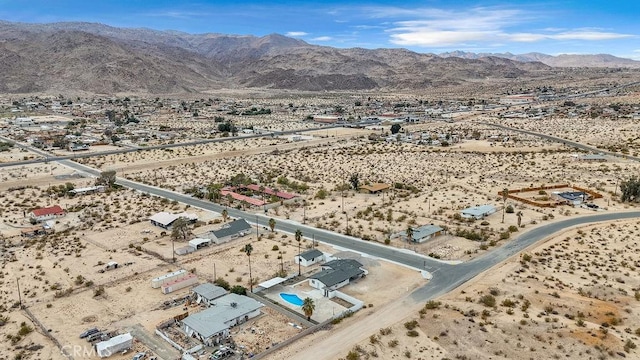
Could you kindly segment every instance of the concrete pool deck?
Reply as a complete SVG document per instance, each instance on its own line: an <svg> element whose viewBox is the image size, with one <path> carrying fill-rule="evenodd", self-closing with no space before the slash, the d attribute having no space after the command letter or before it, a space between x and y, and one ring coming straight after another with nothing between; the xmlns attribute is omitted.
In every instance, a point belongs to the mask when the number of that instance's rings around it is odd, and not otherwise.
<svg viewBox="0 0 640 360"><path fill-rule="evenodd" d="M348 309L324 296L322 291L308 286L308 280L303 281L292 285L282 286L284 285L277 285L261 292L261 295L274 301L283 306L299 313L304 316L300 306L296 306L286 301L280 297L280 293L294 294L303 299L308 297L314 300L315 306L315 310L311 318L315 321L322 322L331 318L335 315L339 314Z"/></svg>

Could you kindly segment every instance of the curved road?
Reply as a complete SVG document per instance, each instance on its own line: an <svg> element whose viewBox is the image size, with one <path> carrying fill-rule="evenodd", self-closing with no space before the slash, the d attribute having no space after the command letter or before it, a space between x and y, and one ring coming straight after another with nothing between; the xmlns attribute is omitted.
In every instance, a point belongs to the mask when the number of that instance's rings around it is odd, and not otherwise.
<svg viewBox="0 0 640 360"><path fill-rule="evenodd" d="M465 263L453 265L407 250L390 247L374 242L367 241L288 220L276 219L276 229L292 234L300 229L305 237L350 250L391 261L417 269L429 271L433 276L429 283L415 291L411 296L417 301L425 301L444 294L454 289L482 272L512 256L538 241L569 227L598 222L635 218L640 217L640 211L629 211L631 212L605 213L563 220L540 226L524 233L509 243L493 250L478 258ZM213 203L168 190L124 179L118 179L118 184L135 190L207 210L220 213L226 208L230 217L243 218L262 227L268 227L268 221L270 217L259 214L226 207ZM99 172L93 168L63 159L60 163L77 170L98 176Z"/></svg>

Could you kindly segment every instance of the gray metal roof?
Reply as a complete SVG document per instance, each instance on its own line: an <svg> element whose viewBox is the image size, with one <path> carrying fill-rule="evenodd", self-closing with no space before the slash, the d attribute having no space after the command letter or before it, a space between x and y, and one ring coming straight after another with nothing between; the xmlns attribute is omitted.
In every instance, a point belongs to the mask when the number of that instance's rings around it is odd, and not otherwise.
<svg viewBox="0 0 640 360"><path fill-rule="evenodd" d="M472 207L462 210L461 212L462 214L466 214L474 216L483 216L496 211L496 208L492 205L481 205L479 206Z"/></svg>
<svg viewBox="0 0 640 360"><path fill-rule="evenodd" d="M322 256L323 254L322 252L316 249L311 249L301 253L299 256L304 259L307 260L311 260L318 257Z"/></svg>
<svg viewBox="0 0 640 360"><path fill-rule="evenodd" d="M219 286L209 283L205 283L197 286L192 289L193 292L199 295L203 298L209 301L218 298L227 294L227 291L223 288Z"/></svg>
<svg viewBox="0 0 640 360"><path fill-rule="evenodd" d="M323 270L309 278L316 279L324 284L328 287L335 285L344 281L363 274L364 272L361 268L363 265L357 261L352 259L336 259L322 265Z"/></svg>
<svg viewBox="0 0 640 360"><path fill-rule="evenodd" d="M437 233L444 230L444 229L439 226L435 225L423 225L423 226L416 228L413 229L413 233L412 238L413 241L417 241L421 239ZM401 236L406 237L406 231L399 232Z"/></svg>
<svg viewBox="0 0 640 360"><path fill-rule="evenodd" d="M215 300L210 308L189 316L182 320L184 324L195 331L203 337L208 338L229 328L227 324L230 321L241 317L261 308L263 304L249 297L231 293Z"/></svg>
<svg viewBox="0 0 640 360"><path fill-rule="evenodd" d="M251 225L250 225L243 219L238 219L231 222L221 229L212 231L213 235L218 239L237 234L243 231L248 231L252 229Z"/></svg>

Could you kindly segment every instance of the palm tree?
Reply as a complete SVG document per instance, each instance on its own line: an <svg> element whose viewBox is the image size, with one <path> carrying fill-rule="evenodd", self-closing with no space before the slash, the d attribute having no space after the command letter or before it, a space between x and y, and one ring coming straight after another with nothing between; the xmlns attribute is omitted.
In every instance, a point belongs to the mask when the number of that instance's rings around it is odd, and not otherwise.
<svg viewBox="0 0 640 360"><path fill-rule="evenodd" d="M315 305L314 300L308 297L303 300L303 302L302 307L301 307L305 315L306 316L309 321L315 309Z"/></svg>
<svg viewBox="0 0 640 360"><path fill-rule="evenodd" d="M271 230L271 232L274 232L274 229L276 225L276 220L272 218L270 218L268 222L268 224Z"/></svg>
<svg viewBox="0 0 640 360"><path fill-rule="evenodd" d="M295 238L298 243L298 257L299 273L299 277L301 274L301 265L300 252L301 242L303 235L302 231L299 229L297 229L295 233Z"/></svg>
<svg viewBox="0 0 640 360"><path fill-rule="evenodd" d="M251 264L250 257L253 250L253 248L251 244L246 244L243 250L247 255L248 257L249 265L250 285L250 290L252 293L252 287L253 283L252 279Z"/></svg>
<svg viewBox="0 0 640 360"><path fill-rule="evenodd" d="M414 241L413 240L413 238L414 230L410 227L412 226L408 226L406 230L407 241L410 242Z"/></svg>
<svg viewBox="0 0 640 360"><path fill-rule="evenodd" d="M228 213L227 209L223 209L223 210L221 214L223 218L223 222L226 222L228 217Z"/></svg>
<svg viewBox="0 0 640 360"><path fill-rule="evenodd" d="M517 224L519 228L521 226L522 216L523 215L522 211L518 211L516 215L517 217Z"/></svg>

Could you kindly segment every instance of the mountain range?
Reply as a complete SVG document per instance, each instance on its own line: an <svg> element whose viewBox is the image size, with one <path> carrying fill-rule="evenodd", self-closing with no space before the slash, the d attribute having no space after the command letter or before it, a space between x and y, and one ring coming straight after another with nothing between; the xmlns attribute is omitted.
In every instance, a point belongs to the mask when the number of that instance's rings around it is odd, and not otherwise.
<svg viewBox="0 0 640 360"><path fill-rule="evenodd" d="M0 21L0 93L66 92L71 90L105 94L124 92L159 93L193 93L214 89L235 89L254 88L311 91L370 90L378 89L405 90L479 82L498 82L527 78L546 77L554 71L554 66L592 66L637 67L640 62L603 55L565 55L556 57L537 53L518 55L508 54L480 54L457 52L437 55L417 53L403 49L343 49L309 44L304 41L275 34L260 37L219 34L191 34L175 31L162 31L140 28L118 28L96 23L70 22L42 24L15 23Z"/></svg>

